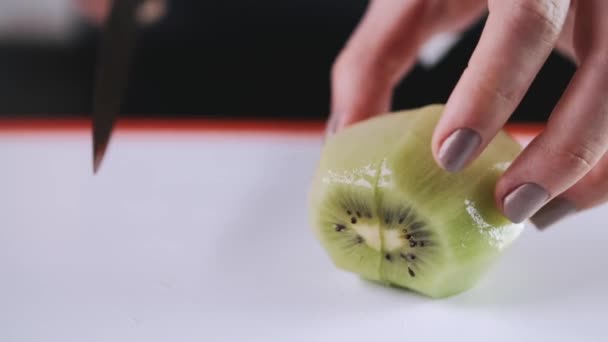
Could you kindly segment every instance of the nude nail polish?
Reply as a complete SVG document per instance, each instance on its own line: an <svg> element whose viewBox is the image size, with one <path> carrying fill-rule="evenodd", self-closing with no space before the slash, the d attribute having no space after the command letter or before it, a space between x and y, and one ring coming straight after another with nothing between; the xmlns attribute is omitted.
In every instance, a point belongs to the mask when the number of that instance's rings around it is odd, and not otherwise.
<svg viewBox="0 0 608 342"><path fill-rule="evenodd" d="M325 133L325 137L326 139L335 133L337 129L338 119L339 115L335 114L331 114L328 121L326 125Z"/></svg>
<svg viewBox="0 0 608 342"><path fill-rule="evenodd" d="M457 172L461 171L480 145L481 143L481 136L473 130L468 128L462 128L455 131L447 138L443 142L438 152L438 158L442 168L449 172Z"/></svg>
<svg viewBox="0 0 608 342"><path fill-rule="evenodd" d="M529 219L539 230L543 230L563 219L571 215L576 213L577 209L574 203L564 198L558 198L553 199L544 206L535 214Z"/></svg>
<svg viewBox="0 0 608 342"><path fill-rule="evenodd" d="M545 204L549 197L549 193L540 185L533 183L527 183L518 187L505 196L503 203L503 208L505 216L515 223L520 223L531 217L534 214Z"/></svg>

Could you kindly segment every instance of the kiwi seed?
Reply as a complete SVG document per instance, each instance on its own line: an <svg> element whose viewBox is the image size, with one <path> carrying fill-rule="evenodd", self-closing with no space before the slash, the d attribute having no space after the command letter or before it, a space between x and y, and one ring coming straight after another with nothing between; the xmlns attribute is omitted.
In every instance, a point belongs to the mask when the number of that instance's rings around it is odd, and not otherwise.
<svg viewBox="0 0 608 342"><path fill-rule="evenodd" d="M437 167L428 147L432 140L432 133L444 110L442 106L430 106L426 108L378 117L343 130L326 141L309 197L311 207L310 216L317 236L337 267L385 284L409 289L436 298L449 296L471 288L490 265L523 230L523 224L513 224L501 214L493 204L491 194L497 180L503 172L503 166L513 161L521 150L521 146L501 132L468 169L456 175L452 175ZM471 243L458 244L464 237Z"/></svg>
<svg viewBox="0 0 608 342"><path fill-rule="evenodd" d="M409 262L409 261L413 261L417 259L416 255L412 254L411 253L407 254L400 253L400 257L405 260Z"/></svg>
<svg viewBox="0 0 608 342"><path fill-rule="evenodd" d="M424 227L424 224L420 222L414 222L410 227L411 230L414 231Z"/></svg>
<svg viewBox="0 0 608 342"><path fill-rule="evenodd" d="M411 234L411 235L416 238L420 239L421 238L426 238L430 236L430 233L426 231L418 231Z"/></svg>

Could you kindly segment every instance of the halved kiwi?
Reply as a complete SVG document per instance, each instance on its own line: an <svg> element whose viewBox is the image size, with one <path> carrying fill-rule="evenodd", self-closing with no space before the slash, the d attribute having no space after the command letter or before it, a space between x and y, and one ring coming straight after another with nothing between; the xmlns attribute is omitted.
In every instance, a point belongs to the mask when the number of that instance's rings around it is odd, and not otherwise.
<svg viewBox="0 0 608 342"><path fill-rule="evenodd" d="M462 172L455 174L447 173L436 164L431 153L431 135L442 113L443 105L431 105L422 108L384 115L350 126L327 140L314 178L310 195L311 218L316 235L337 267L388 285L406 288L433 297L444 297L456 294L471 288L501 253L522 231L524 225L511 223L496 207L493 197L494 189L497 179L522 148L504 132L500 132L479 157Z"/></svg>

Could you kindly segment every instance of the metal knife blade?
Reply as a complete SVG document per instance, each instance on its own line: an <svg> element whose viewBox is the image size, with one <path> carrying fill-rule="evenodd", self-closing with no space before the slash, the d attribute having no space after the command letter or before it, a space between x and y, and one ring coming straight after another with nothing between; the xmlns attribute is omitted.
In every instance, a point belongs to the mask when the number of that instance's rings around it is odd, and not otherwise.
<svg viewBox="0 0 608 342"><path fill-rule="evenodd" d="M128 75L137 28L136 12L142 0L114 0L101 40L93 100L93 170L96 174L101 164L110 141L116 118L120 110L127 85Z"/></svg>

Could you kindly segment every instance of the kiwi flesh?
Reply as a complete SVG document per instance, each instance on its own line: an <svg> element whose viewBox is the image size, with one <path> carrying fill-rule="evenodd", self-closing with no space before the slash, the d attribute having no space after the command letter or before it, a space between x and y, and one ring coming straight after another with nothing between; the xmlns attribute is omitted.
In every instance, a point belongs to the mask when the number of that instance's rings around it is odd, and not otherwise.
<svg viewBox="0 0 608 342"><path fill-rule="evenodd" d="M493 139L481 155L461 172L452 174L441 169L434 160L431 151L431 139L433 131L442 113L443 105L436 104L416 109L382 115L348 127L326 140L312 184L309 200L311 221L316 236L338 268L358 274L364 278L390 286L405 288L435 298L451 296L472 288L502 253L521 233L524 225L511 223L496 207L493 195L496 181L521 150L521 146L502 131Z"/></svg>

